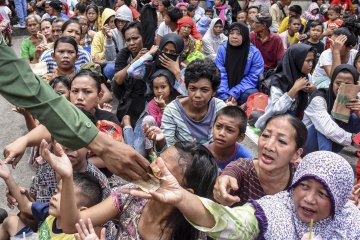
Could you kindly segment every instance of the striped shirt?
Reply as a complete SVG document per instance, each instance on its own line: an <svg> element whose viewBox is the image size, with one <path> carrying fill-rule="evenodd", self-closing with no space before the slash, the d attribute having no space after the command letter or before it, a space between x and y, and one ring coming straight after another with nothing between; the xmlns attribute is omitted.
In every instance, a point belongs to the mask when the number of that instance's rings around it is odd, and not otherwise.
<svg viewBox="0 0 360 240"><path fill-rule="evenodd" d="M252 159L245 158L241 158L236 161L232 162L222 171L221 175L226 175L231 176L237 179L237 181L239 188L237 191L232 191L231 195L237 196L240 198L240 202L236 203L235 206L243 205L251 199L256 200L266 195L261 185L259 178L255 169L254 162ZM290 172L290 176L288 184L284 190L288 188L290 185L297 166L297 164L291 163L289 165Z"/></svg>
<svg viewBox="0 0 360 240"><path fill-rule="evenodd" d="M173 145L177 142L182 141L196 141L196 140L188 127L185 122L180 112L175 103L176 99L168 104L163 113L162 119L161 128L165 136L168 145ZM219 99L214 97L210 100L215 102L215 115L221 108L225 107L225 103ZM205 126L201 126L210 130L212 128L213 122L211 122L211 125ZM196 123L201 125L201 120ZM210 138L205 141L210 141L212 137L208 137ZM210 112L210 109L207 110Z"/></svg>
<svg viewBox="0 0 360 240"><path fill-rule="evenodd" d="M45 62L47 65L47 74L54 73L55 69L58 66L54 58L53 60L52 54L54 51L54 49L53 48L45 51L41 56L39 62ZM81 65L88 62L92 62L89 52L88 52L82 48L79 48L78 51L78 57L75 63L75 67L79 69Z"/></svg>

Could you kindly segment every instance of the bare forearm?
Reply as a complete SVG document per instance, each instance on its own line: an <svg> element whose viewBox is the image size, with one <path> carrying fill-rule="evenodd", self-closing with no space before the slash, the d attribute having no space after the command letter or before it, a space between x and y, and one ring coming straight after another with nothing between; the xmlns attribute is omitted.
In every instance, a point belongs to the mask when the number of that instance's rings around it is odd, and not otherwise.
<svg viewBox="0 0 360 240"><path fill-rule="evenodd" d="M331 78L334 71L336 67L340 65L341 63L341 61L340 52L336 51L333 51L332 54L332 64L330 73L329 78Z"/></svg>
<svg viewBox="0 0 360 240"><path fill-rule="evenodd" d="M199 226L210 228L214 227L215 223L215 220L211 213L206 209L200 200L197 196L189 192L184 189L182 189L183 193L182 192L183 198L176 206L188 220L195 224Z"/></svg>
<svg viewBox="0 0 360 240"><path fill-rule="evenodd" d="M75 224L79 221L80 217L79 211L77 207L75 197L73 180L73 176L69 176L67 177L63 177L62 180L61 199L60 204L61 208L60 209L60 214L61 218L62 228L65 233L72 233L76 232Z"/></svg>
<svg viewBox="0 0 360 240"><path fill-rule="evenodd" d="M29 201L25 195L21 194L20 189L18 185L12 176L9 177L9 178L5 180L5 182L9 190L11 195L15 198L18 203L18 208L20 211L25 213L29 215L32 215L31 206L32 203Z"/></svg>
<svg viewBox="0 0 360 240"><path fill-rule="evenodd" d="M130 64L128 65L123 69L122 70L117 72L116 74L115 72L114 79L118 85L122 85L125 81L127 73L128 67L129 69Z"/></svg>

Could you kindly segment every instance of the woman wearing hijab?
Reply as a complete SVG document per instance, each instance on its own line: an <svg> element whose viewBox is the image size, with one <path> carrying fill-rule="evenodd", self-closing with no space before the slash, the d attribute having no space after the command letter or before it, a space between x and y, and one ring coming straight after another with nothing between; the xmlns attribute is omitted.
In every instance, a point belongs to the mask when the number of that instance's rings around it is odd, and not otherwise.
<svg viewBox="0 0 360 240"><path fill-rule="evenodd" d="M195 228L217 239L292 239L296 240L305 239L320 239L325 240L338 239L360 239L360 212L355 205L349 202L354 179L354 174L352 168L348 162L338 154L326 151L318 151L305 156L298 167L289 190L272 195L266 196L258 200L252 200L243 206L231 208L220 205L208 199L199 197L183 189L167 169L162 159L158 159L151 167L161 172L163 179L158 190L150 194L134 190L122 191L125 193L150 198L173 205L178 208L188 221L192 223Z"/></svg>
<svg viewBox="0 0 360 240"><path fill-rule="evenodd" d="M302 44L295 44L287 50L283 58L279 63L276 69L275 74L271 76L272 80L271 79L270 95L268 105L265 110L265 113L255 122L255 127L262 129L267 119L276 114L284 113L286 112L302 119L304 111L308 103L308 93L314 91L314 86L308 79L308 74L313 70L316 53L314 48L308 45Z"/></svg>
<svg viewBox="0 0 360 240"><path fill-rule="evenodd" d="M211 22L209 28L205 34L202 41L203 45L203 52L205 56L213 60L215 59L218 49L221 43L227 40L227 38L223 32L224 25L220 18L215 18L211 20Z"/></svg>
<svg viewBox="0 0 360 240"><path fill-rule="evenodd" d="M264 71L264 62L260 51L250 43L249 31L246 25L237 22L232 24L229 29L229 40L221 44L218 50L215 62L221 73L221 83L217 93L219 98L233 105L241 105L246 102L248 96L258 91L256 88L258 84L258 76Z"/></svg>
<svg viewBox="0 0 360 240"><path fill-rule="evenodd" d="M359 74L353 66L346 64L342 64L335 68L335 69L331 79L330 85L328 89L320 89L312 95L311 99L308 106L305 111L303 122L307 127L309 133L305 147L305 154L308 153L319 150L324 150L336 152L340 151L345 146L349 146L352 142L352 135L360 132L360 99L350 99L352 100L345 106L350 109L352 113L348 123L337 121L332 118L331 113L338 91L340 84L356 84Z"/></svg>

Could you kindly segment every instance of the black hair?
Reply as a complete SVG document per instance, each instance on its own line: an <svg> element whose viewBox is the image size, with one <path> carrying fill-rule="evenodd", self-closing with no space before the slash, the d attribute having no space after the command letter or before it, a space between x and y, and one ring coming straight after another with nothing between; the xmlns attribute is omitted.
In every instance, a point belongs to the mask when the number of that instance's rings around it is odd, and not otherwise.
<svg viewBox="0 0 360 240"><path fill-rule="evenodd" d="M55 18L52 22L52 24L58 23L61 22L61 23L65 23L67 21L63 18Z"/></svg>
<svg viewBox="0 0 360 240"><path fill-rule="evenodd" d="M189 188L193 189L196 195L207 198L212 198L212 193L216 178L218 175L218 168L215 159L209 150L201 144L194 142L177 142L174 146L178 152L179 157L178 160L180 165L184 165L184 188ZM193 227L190 223L188 223L182 213L177 209L175 209L169 218L167 225L172 231L170 239L179 240L194 240L198 239L200 232Z"/></svg>
<svg viewBox="0 0 360 240"><path fill-rule="evenodd" d="M236 16L241 13L245 13L247 17L248 14L247 11L243 10L241 10L237 12L236 15Z"/></svg>
<svg viewBox="0 0 360 240"><path fill-rule="evenodd" d="M167 9L167 14L169 17L171 21L176 23L180 18L182 18L183 15L181 10L178 8L171 6Z"/></svg>
<svg viewBox="0 0 360 240"><path fill-rule="evenodd" d="M99 180L97 179L93 176L88 173L74 173L73 178L74 185L80 189L80 193L81 197L80 201L81 207L86 207L88 208L93 206L101 202L102 200L102 189L99 183Z"/></svg>
<svg viewBox="0 0 360 240"><path fill-rule="evenodd" d="M40 28L41 28L41 24L44 22L49 22L52 26L53 20L50 18L46 18L42 20L41 20L40 24Z"/></svg>
<svg viewBox="0 0 360 240"><path fill-rule="evenodd" d="M333 10L335 13L340 14L342 10L342 7L338 5L333 5L329 7L328 10L329 12L329 10Z"/></svg>
<svg viewBox="0 0 360 240"><path fill-rule="evenodd" d="M171 2L168 0L161 0L162 4L166 7L164 8L167 8L171 6Z"/></svg>
<svg viewBox="0 0 360 240"><path fill-rule="evenodd" d="M344 20L342 27L344 27L348 28L351 33L352 33L357 37L359 37L360 35L360 19L359 15L352 15Z"/></svg>
<svg viewBox="0 0 360 240"><path fill-rule="evenodd" d="M311 21L310 28L314 28L318 26L321 26L323 30L323 24L321 20L314 20L312 23Z"/></svg>
<svg viewBox="0 0 360 240"><path fill-rule="evenodd" d="M358 51L356 55L354 60L354 64L353 64L356 69L356 64L360 56L360 51Z"/></svg>
<svg viewBox="0 0 360 240"><path fill-rule="evenodd" d="M231 118L235 119L235 121L239 123L238 128L239 126L239 134L245 134L246 130L247 122L247 118L245 112L240 108L236 106L227 106L223 108L218 112L214 121L214 125L215 124L219 116L227 116Z"/></svg>
<svg viewBox="0 0 360 240"><path fill-rule="evenodd" d="M130 7L131 3L131 0L124 0L124 4L129 7Z"/></svg>
<svg viewBox="0 0 360 240"><path fill-rule="evenodd" d="M64 34L64 32L69 25L75 23L73 24L78 24L80 29L80 34L82 34L82 29L81 24L80 24L78 19L76 18L70 18L70 19L63 23L62 28L61 26L61 30Z"/></svg>
<svg viewBox="0 0 360 240"><path fill-rule="evenodd" d="M297 5L293 5L289 7L289 11L294 12L295 14L300 16L302 14L302 10L301 6Z"/></svg>
<svg viewBox="0 0 360 240"><path fill-rule="evenodd" d="M103 24L104 25L109 24L110 19L113 17L115 18L114 14L113 16L108 17Z"/></svg>
<svg viewBox="0 0 360 240"><path fill-rule="evenodd" d="M72 82L71 83L71 87L72 85L72 84L77 77L86 76L91 77L96 83L97 92L99 93L101 90L101 85L103 76L99 73L94 70L86 69L82 69L75 75Z"/></svg>
<svg viewBox="0 0 360 240"><path fill-rule="evenodd" d="M256 9L259 13L259 7L255 6L251 6L247 8L247 12L249 12L250 9Z"/></svg>
<svg viewBox="0 0 360 240"><path fill-rule="evenodd" d="M286 114L278 114L274 115L268 119L265 123L264 128L265 129L268 124L272 121L279 118L286 118L290 125L294 128L295 132L295 136L294 136L297 149L302 148L305 144L307 137L307 133L308 135L307 129L304 123L298 118L289 114L285 113Z"/></svg>
<svg viewBox="0 0 360 240"><path fill-rule="evenodd" d="M187 8L188 12L193 12L195 10L195 6L191 5L190 4Z"/></svg>
<svg viewBox="0 0 360 240"><path fill-rule="evenodd" d="M220 76L221 78L220 72L218 68L213 61L212 61L208 59L198 59L193 61L189 64L185 70L185 80L186 88L188 88L190 82L196 82L203 78L207 79L211 82L213 91L216 92L220 84Z"/></svg>
<svg viewBox="0 0 360 240"><path fill-rule="evenodd" d="M86 8L85 12L86 14L89 10L93 9L97 14L99 17L99 9L97 5L92 3L93 4L88 5Z"/></svg>
<svg viewBox="0 0 360 240"><path fill-rule="evenodd" d="M291 16L288 21L288 24L291 24L293 21L298 20L300 21L300 25L301 24L301 20L300 16L296 15L297 16Z"/></svg>
<svg viewBox="0 0 360 240"><path fill-rule="evenodd" d="M71 81L68 77L64 76L59 76L61 77L56 77L52 79L49 83L50 87L51 86L54 90L56 86L60 83L64 85L69 91L71 87Z"/></svg>
<svg viewBox="0 0 360 240"><path fill-rule="evenodd" d="M206 8L205 11L205 13L209 13L207 12L213 13L214 12L213 8Z"/></svg>
<svg viewBox="0 0 360 240"><path fill-rule="evenodd" d="M142 32L142 27L141 23L137 21L132 21L134 22L129 22L125 24L121 31L123 36L124 36L125 39L125 32L130 29L132 28L136 28L139 32L140 36Z"/></svg>
<svg viewBox="0 0 360 240"><path fill-rule="evenodd" d="M54 53L59 43L68 43L72 45L75 49L76 53L78 53L78 45L74 38L69 36L62 36L56 40L54 44Z"/></svg>
<svg viewBox="0 0 360 240"><path fill-rule="evenodd" d="M85 14L86 9L86 5L79 3L78 2L75 6L75 7L80 13L81 14Z"/></svg>
<svg viewBox="0 0 360 240"><path fill-rule="evenodd" d="M351 32L350 31L347 27L341 27L339 28L338 28L333 31L333 35L339 36L341 35L345 35L347 37L347 41L345 42L345 46L348 47L352 47L356 45L357 43L357 37Z"/></svg>

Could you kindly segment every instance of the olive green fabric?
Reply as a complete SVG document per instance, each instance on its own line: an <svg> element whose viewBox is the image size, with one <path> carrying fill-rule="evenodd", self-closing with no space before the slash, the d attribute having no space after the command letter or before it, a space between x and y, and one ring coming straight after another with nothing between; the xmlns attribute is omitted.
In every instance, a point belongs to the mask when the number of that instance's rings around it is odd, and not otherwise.
<svg viewBox="0 0 360 240"><path fill-rule="evenodd" d="M0 38L0 94L12 104L26 109L47 128L55 139L60 143L72 149L76 149L87 146L94 138L98 134L98 130L90 120L77 108L63 97L55 93L51 87L46 82L35 76L27 63L23 60L17 57L14 51L9 47L1 43Z"/></svg>

